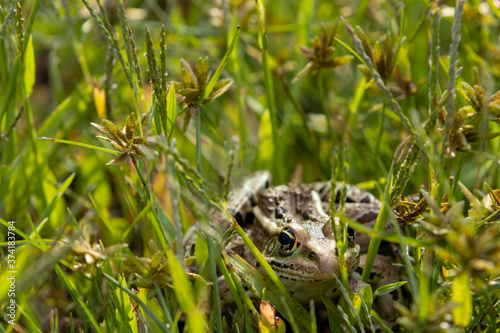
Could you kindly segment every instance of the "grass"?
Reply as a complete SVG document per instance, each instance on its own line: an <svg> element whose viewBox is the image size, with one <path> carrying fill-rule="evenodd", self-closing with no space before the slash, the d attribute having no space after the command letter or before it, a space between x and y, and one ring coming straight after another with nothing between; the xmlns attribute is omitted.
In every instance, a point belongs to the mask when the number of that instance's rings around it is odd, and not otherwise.
<svg viewBox="0 0 500 333"><path fill-rule="evenodd" d="M398 307L400 328L409 332L443 331L496 332L499 326L500 222L500 105L498 60L500 15L494 1L362 1L357 5L340 1L241 1L237 2L105 1L1 1L0 8L0 331L53 332L203 332L249 331L273 332L287 329L294 332L370 331L377 325L390 332L372 307L374 298L403 287L406 303ZM403 281L374 290L368 285L355 292L348 289L346 270L338 277L342 292L340 299L300 305L290 295L240 225L232 226L263 268L258 270L242 259L228 254L224 249L229 233L212 228L214 213L231 220L227 207L229 189L251 172L268 169L275 184L332 180L354 184L376 195L384 204L374 228L352 221L331 206L331 212L340 218L340 229L335 234L343 261L348 226L372 237L362 278L367 282L378 248L384 239L400 246ZM195 257L186 258L183 241L197 220ZM218 277L223 275L235 304L229 312L223 305ZM404 199L415 192L421 195L418 202ZM243 285L262 302L252 302ZM195 275L189 265L195 261L199 268ZM326 309L328 320L315 316ZM389 222L395 232L384 232Z"/></svg>

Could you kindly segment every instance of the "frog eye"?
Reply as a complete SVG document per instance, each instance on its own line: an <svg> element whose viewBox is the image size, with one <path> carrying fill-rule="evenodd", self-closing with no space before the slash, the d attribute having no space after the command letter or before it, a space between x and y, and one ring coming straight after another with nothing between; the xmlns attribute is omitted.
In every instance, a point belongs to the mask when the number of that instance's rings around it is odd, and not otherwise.
<svg viewBox="0 0 500 333"><path fill-rule="evenodd" d="M279 234L278 237L279 246L279 250L282 254L286 255L287 254L292 254L300 245L300 243L298 242L294 233L290 228L283 228Z"/></svg>
<svg viewBox="0 0 500 333"><path fill-rule="evenodd" d="M293 232L290 228L287 228L280 232L278 239L281 245L286 246L287 246L293 242L294 242L295 236Z"/></svg>

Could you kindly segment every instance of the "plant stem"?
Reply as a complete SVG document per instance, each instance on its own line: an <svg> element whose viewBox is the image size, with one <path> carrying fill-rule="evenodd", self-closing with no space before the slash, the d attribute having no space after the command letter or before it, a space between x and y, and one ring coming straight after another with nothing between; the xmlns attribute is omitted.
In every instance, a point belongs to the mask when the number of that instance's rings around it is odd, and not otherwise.
<svg viewBox="0 0 500 333"><path fill-rule="evenodd" d="M284 74L285 73L281 73L280 77L283 87L283 89L287 96L290 100L292 104L292 105L300 116L302 120L302 123L305 134L307 139L307 143L311 146L311 132L309 129L307 122L307 116L304 109L302 107L299 102L293 95L289 85Z"/></svg>
<svg viewBox="0 0 500 333"><path fill-rule="evenodd" d="M200 175L203 177L202 163L201 148L201 109L199 106L198 109L196 113L195 123L196 131L196 151L197 169Z"/></svg>
<svg viewBox="0 0 500 333"><path fill-rule="evenodd" d="M324 86L322 73L323 73L322 69L319 69L317 76L317 83L318 89L320 96L321 103L323 111L326 117L328 135L330 140L332 145L334 141L334 134L331 126L332 126L330 115L327 105L325 89Z"/></svg>
<svg viewBox="0 0 500 333"><path fill-rule="evenodd" d="M465 153L460 151L459 156L459 160L457 168L456 173L453 180L453 187L451 191L452 195L449 200L452 202L452 200L456 200L457 198L458 193L459 189L458 184L461 174L463 165L465 160Z"/></svg>
<svg viewBox="0 0 500 333"><path fill-rule="evenodd" d="M150 190L148 184L145 179L142 173L142 171L140 167L135 158L132 158L133 163L136 169L137 173L146 192L148 198L150 202L154 202L153 201Z"/></svg>
<svg viewBox="0 0 500 333"><path fill-rule="evenodd" d="M375 157L379 156L379 152L381 140L384 130L384 126L386 115L386 100L385 96L383 96L382 113L379 132L376 143L375 153Z"/></svg>
<svg viewBox="0 0 500 333"><path fill-rule="evenodd" d="M214 301L215 315L217 330L218 333L222 333L222 323L221 308L219 291L215 259L214 251L213 240L209 235L207 241L209 256L210 269L212 277L213 287Z"/></svg>
<svg viewBox="0 0 500 333"><path fill-rule="evenodd" d="M170 185L170 195L172 210L172 216L175 228L176 246L176 251L178 258L181 263L184 258L183 235L183 230L182 225L180 221L179 206L180 199L179 198L179 185L176 178L175 174L176 170L175 160L173 157L170 164L170 157L165 154L165 170L169 166L171 167L172 181Z"/></svg>
<svg viewBox="0 0 500 333"><path fill-rule="evenodd" d="M196 114L195 122L196 132L196 154L197 166L197 170L202 178L204 177L203 172L202 165L201 144L201 108L199 105ZM204 184L200 182L200 186L201 190L204 190ZM202 200L205 205L206 205L206 198L202 196Z"/></svg>
<svg viewBox="0 0 500 333"><path fill-rule="evenodd" d="M455 12L455 16L452 31L452 39L450 47L450 60L448 72L449 74L449 79L447 89L449 94L447 98L446 108L447 112L445 126L445 130L442 143L441 154L441 164L443 163L448 145L449 136L453 117L455 115L456 93L457 66L459 53L458 49L460 41L460 32L461 22L465 0L458 0Z"/></svg>

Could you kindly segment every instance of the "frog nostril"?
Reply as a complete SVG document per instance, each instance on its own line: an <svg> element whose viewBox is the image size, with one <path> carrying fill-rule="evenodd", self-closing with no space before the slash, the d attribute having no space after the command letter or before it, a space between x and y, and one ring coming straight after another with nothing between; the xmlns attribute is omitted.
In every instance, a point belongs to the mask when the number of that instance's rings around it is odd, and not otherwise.
<svg viewBox="0 0 500 333"><path fill-rule="evenodd" d="M314 260L317 256L318 255L314 252L311 252L308 256L309 260Z"/></svg>
<svg viewBox="0 0 500 333"><path fill-rule="evenodd" d="M237 212L234 216L235 219L240 226L243 222L243 217L241 213L239 212Z"/></svg>
<svg viewBox="0 0 500 333"><path fill-rule="evenodd" d="M355 232L355 230L348 226L347 233L348 231L347 243L348 241L348 246L354 246Z"/></svg>
<svg viewBox="0 0 500 333"><path fill-rule="evenodd" d="M285 212L283 208L284 207L279 206L279 208L278 206L275 212L275 218L280 219L281 219L285 216Z"/></svg>
<svg viewBox="0 0 500 333"><path fill-rule="evenodd" d="M246 224L251 225L253 225L255 218L255 216L253 212L248 212L250 213L247 213L245 217L246 223Z"/></svg>

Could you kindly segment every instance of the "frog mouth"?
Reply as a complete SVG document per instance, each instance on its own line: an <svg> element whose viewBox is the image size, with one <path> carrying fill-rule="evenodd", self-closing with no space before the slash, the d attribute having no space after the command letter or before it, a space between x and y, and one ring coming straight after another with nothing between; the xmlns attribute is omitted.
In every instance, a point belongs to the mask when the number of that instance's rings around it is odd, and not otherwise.
<svg viewBox="0 0 500 333"><path fill-rule="evenodd" d="M269 261L270 266L271 266L278 277L284 279L293 281L314 282L320 282L327 281L333 279L333 277L329 278L321 278L312 274L305 274L305 273L293 268L292 266L275 261Z"/></svg>
<svg viewBox="0 0 500 333"><path fill-rule="evenodd" d="M330 279L325 279L311 278L301 275L294 274L290 274L290 271L284 272L286 271L280 271L276 269L274 269L274 270L276 274L280 279L284 279L292 281L303 282L312 282L317 283L329 281L333 279L333 277Z"/></svg>
<svg viewBox="0 0 500 333"><path fill-rule="evenodd" d="M320 271L313 265L306 267L303 265L297 265L293 263L289 263L268 258L266 258L268 263L273 269L277 276L282 279L300 282L326 282L334 280L333 274L340 278L340 271L338 265L332 265L326 270ZM351 275L359 265L359 255L357 260L351 261L353 260L346 261L348 275Z"/></svg>
<svg viewBox="0 0 500 333"><path fill-rule="evenodd" d="M276 274L279 278L293 281L302 282L326 282L330 281L334 279L333 275L316 274L317 272L306 273L297 269L292 265L285 264L277 261L272 260L267 262L273 269ZM349 274L354 271L355 267L347 267L348 272ZM339 276L340 272L331 272Z"/></svg>

